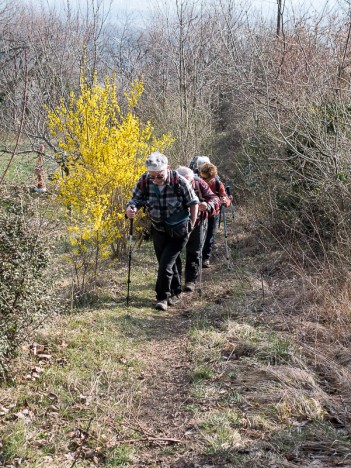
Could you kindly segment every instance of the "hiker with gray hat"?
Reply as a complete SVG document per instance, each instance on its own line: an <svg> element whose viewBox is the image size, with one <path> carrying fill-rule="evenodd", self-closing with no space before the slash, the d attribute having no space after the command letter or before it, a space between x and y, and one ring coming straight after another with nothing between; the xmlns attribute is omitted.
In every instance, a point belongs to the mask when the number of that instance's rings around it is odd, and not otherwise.
<svg viewBox="0 0 351 468"><path fill-rule="evenodd" d="M193 171L195 175L199 175L200 167L205 163L210 163L210 161L209 157L205 156L199 156L201 155L197 156L194 156L190 163L189 164L189 168Z"/></svg>
<svg viewBox="0 0 351 468"><path fill-rule="evenodd" d="M169 305L173 305L179 297L181 292L181 280L175 262L180 253L187 242L190 233L194 227L197 218L198 206L199 201L192 187L183 176L170 169L167 157L159 152L153 152L146 160L147 172L140 177L133 191L132 198L127 204L126 215L130 220L135 217L138 209L144 207L151 221L151 234L158 263L158 271L155 289L156 293L156 309L166 311Z"/></svg>

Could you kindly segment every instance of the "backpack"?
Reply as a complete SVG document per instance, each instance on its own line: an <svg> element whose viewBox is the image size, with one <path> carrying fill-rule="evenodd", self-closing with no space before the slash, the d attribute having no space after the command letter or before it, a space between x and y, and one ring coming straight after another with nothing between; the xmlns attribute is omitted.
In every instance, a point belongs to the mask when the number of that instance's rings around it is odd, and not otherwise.
<svg viewBox="0 0 351 468"><path fill-rule="evenodd" d="M198 156L194 156L190 163L189 164L189 168L193 170L196 169L195 167L197 160L200 157Z"/></svg>
<svg viewBox="0 0 351 468"><path fill-rule="evenodd" d="M215 178L215 182L214 191L215 195L217 195L218 197L219 193L220 183L221 182L218 176L216 174Z"/></svg>

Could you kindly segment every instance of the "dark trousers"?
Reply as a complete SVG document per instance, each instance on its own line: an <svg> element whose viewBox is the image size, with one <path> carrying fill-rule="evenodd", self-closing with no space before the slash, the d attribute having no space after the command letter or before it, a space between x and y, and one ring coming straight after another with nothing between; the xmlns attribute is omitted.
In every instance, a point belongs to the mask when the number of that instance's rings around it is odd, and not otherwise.
<svg viewBox="0 0 351 468"><path fill-rule="evenodd" d="M219 219L219 215L216 216L208 219L208 223L207 232L202 252L202 258L203 260L207 260L210 258L212 249L214 245L215 237L215 233L218 223Z"/></svg>
<svg viewBox="0 0 351 468"><path fill-rule="evenodd" d="M164 300L172 295L181 293L181 278L176 265L176 261L181 251L187 242L188 238L186 237L182 239L173 239L166 233L152 228L152 236L154 248L159 265L157 279L155 288L157 300L159 301Z"/></svg>
<svg viewBox="0 0 351 468"><path fill-rule="evenodd" d="M206 234L207 226L207 219L194 228L189 237L186 247L185 274L185 282L196 282L197 278L198 278L200 262L202 261L202 253L201 251L203 243L204 238ZM179 276L181 277L182 266L181 255L177 259L176 264Z"/></svg>

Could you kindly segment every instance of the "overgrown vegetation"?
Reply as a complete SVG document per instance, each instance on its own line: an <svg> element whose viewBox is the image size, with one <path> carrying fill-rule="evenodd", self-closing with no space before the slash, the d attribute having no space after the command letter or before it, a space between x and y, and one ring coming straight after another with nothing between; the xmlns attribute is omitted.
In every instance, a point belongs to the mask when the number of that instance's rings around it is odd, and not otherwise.
<svg viewBox="0 0 351 468"><path fill-rule="evenodd" d="M92 0L87 11L29 7L23 2L0 6L0 149L3 195L0 205L0 359L3 375L8 368L13 387L2 386L0 401L1 463L46 466L53 464L129 466L161 461L202 465L267 466L347 465L350 455L350 332L351 328L350 221L350 1L340 1L336 9L291 13L277 1L279 25L255 14L247 1L242 7L229 0L218 2L177 1L169 8L157 7L144 25L105 14L99 1ZM126 226L123 216L124 206L149 150L165 148L172 165L187 164L195 154L207 154L217 166L223 181L232 185L235 210L241 217L241 232L231 232L230 248L236 251L225 270L217 270L204 289L204 297L195 296L172 316L159 317L151 312L154 264L148 244L142 244L131 309L124 308ZM61 168L62 172L45 197L27 197L18 187L32 185L32 156L45 143L44 160L51 173ZM51 302L49 280L54 270L65 276L59 286L71 303L71 315L58 317L53 328L42 329L44 318L58 310ZM59 233L46 232L46 207L56 210L58 199L66 211L72 243L64 232L61 208L57 209ZM53 259L47 250L52 239L60 238ZM110 248L120 257L114 265L107 254ZM38 326L37 343L25 344ZM219 248L217 265L225 265ZM63 259L70 258L72 268L68 268ZM170 144L169 132L176 140Z"/></svg>
<svg viewBox="0 0 351 468"><path fill-rule="evenodd" d="M16 354L20 345L28 340L35 329L42 324L46 316L55 314L55 304L51 290L52 286L52 277L49 273L50 247L45 230L45 222L33 208L30 197L23 191L19 190L18 194L2 192L2 199L0 205L0 364L3 377L9 363Z"/></svg>
<svg viewBox="0 0 351 468"><path fill-rule="evenodd" d="M166 314L160 314L152 308L154 272L149 266L152 262L152 247L147 243L137 250L134 257L130 307L125 307L126 270L124 264L112 265L100 280L99 296L105 301L58 318L54 327L48 326L38 332L34 342L16 363L16 386L0 389L0 407L2 451L2 463L6 466L21 460L22 466L55 466L61 463L104 466L136 466L147 463L186 466L190 464L222 466L240 464L245 467L294 464L300 467L312 462L327 466L347 459L351 447L345 425L348 417L343 410L339 395L330 395L325 379L297 338L281 330L273 330L272 318L260 317L255 308L262 301L261 292L255 281L255 272L247 261L254 258L247 255L236 263L236 273L219 267L225 255L223 245L217 253L217 262L210 275L204 274L204 292L184 298L179 308L173 308ZM288 320L276 310L274 319ZM295 329L297 334L307 330L301 325Z"/></svg>

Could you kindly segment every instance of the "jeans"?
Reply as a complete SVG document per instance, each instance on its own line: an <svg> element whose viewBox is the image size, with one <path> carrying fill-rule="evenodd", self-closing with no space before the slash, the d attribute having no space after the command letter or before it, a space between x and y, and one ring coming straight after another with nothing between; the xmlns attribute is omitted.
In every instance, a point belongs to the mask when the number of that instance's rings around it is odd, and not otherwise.
<svg viewBox="0 0 351 468"><path fill-rule="evenodd" d="M181 276L176 265L176 261L187 242L188 237L181 239L173 239L165 232L159 231L154 228L152 228L151 234L152 236L154 248L158 262L158 274L155 288L157 300L159 301L164 300L173 295L181 293Z"/></svg>
<svg viewBox="0 0 351 468"><path fill-rule="evenodd" d="M201 252L203 244L204 238L206 236L207 226L207 220L202 221L202 222L195 226L189 237L186 247L185 275L185 282L196 282L199 272L200 261L202 261ZM182 263L180 254L176 261L177 271L178 269L178 274L181 278Z"/></svg>
<svg viewBox="0 0 351 468"><path fill-rule="evenodd" d="M208 225L207 232L202 252L202 260L207 260L210 258L212 249L214 245L215 237L215 233L218 223L219 219L219 215L214 216L216 217L212 217L208 219Z"/></svg>

